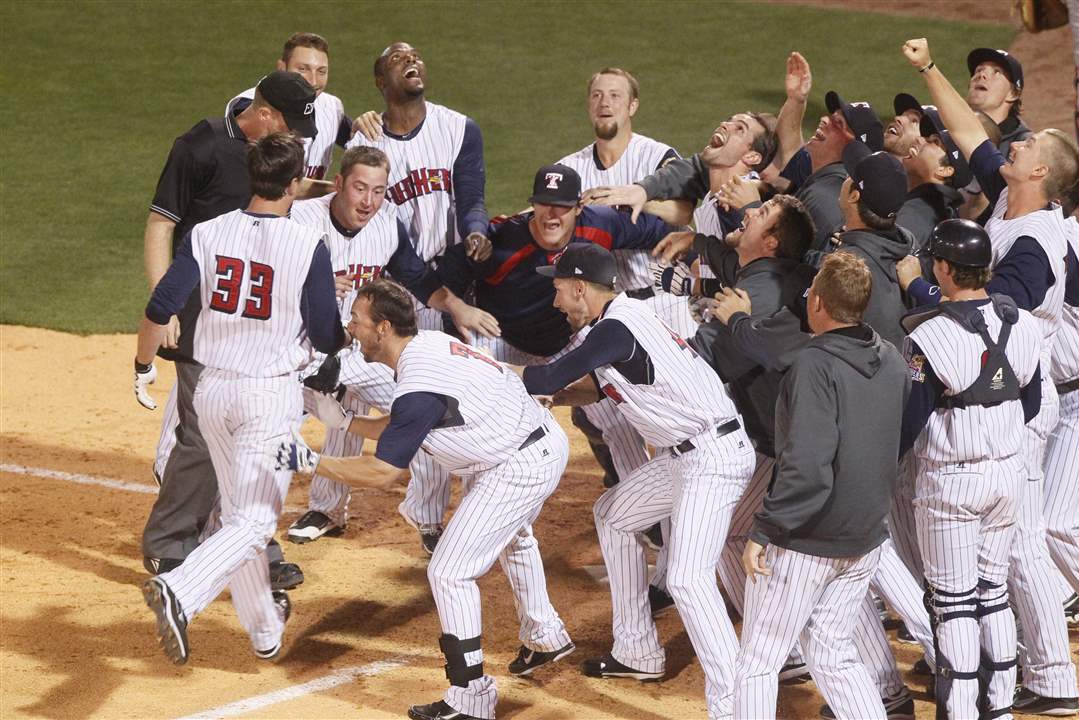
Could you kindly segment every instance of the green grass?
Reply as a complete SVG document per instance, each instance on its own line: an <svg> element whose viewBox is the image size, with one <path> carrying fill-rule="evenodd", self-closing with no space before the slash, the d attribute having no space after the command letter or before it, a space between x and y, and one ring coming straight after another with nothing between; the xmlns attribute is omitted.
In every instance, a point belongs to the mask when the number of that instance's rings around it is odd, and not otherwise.
<svg viewBox="0 0 1079 720"><path fill-rule="evenodd" d="M586 144L591 138L584 105L586 79L602 65L622 66L638 74L644 92L634 128L689 153L698 150L718 121L744 108L776 112L781 102L784 61L789 50L799 49L813 65L815 84L807 127L823 112L823 92L834 87L848 100L868 99L886 116L895 91L925 91L898 51L905 38L928 35L937 63L955 80L965 81L964 53L975 45L1008 46L1013 30L999 25L948 23L861 13L741 3L638 2L304 3L17 2L0 7L3 61L0 70L6 116L0 142L0 322L42 326L74 332L127 332L134 328L148 293L142 270L142 234L149 201L172 140L203 117L221 112L226 100L271 68L284 38L298 29L322 32L331 42L330 91L342 98L350 114L382 107L371 78L372 59L393 39L408 39L424 53L429 69L428 97L473 116L485 132L488 206L492 213L516 210L524 204L536 168Z"/></svg>

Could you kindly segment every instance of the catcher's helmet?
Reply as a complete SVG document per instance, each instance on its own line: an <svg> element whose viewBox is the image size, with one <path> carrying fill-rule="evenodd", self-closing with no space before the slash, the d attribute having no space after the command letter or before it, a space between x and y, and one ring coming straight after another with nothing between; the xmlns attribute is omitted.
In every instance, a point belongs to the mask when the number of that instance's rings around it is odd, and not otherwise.
<svg viewBox="0 0 1079 720"><path fill-rule="evenodd" d="M946 260L957 265L975 268L987 267L991 264L992 256L991 243L987 232L975 222L963 219L949 219L938 223L931 233L927 249L929 255Z"/></svg>

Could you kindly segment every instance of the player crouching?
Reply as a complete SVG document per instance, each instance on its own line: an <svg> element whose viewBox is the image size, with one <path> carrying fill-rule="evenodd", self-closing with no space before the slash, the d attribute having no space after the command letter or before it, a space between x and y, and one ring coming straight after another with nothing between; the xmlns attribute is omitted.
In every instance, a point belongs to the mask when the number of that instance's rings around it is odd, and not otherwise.
<svg viewBox="0 0 1079 720"><path fill-rule="evenodd" d="M494 679L483 671L480 598L477 582L498 559L509 578L520 620L521 653L509 666L511 674L527 675L540 666L563 657L576 649L548 596L542 560L531 528L548 496L556 489L568 460L568 439L552 415L529 395L518 376L502 364L444 333L418 330L412 298L405 289L386 279L359 287L348 327L367 362L385 364L396 373L397 383L389 415L376 418L354 417L345 413L331 396L320 397L318 414L328 425L378 441L374 456L320 457L300 444L283 444L278 462L294 470L310 472L360 487L389 487L419 450L430 454L442 467L462 478L466 492L437 545L427 569L443 632L439 640L450 685L441 701L410 707L408 716L416 720L494 718L498 696Z"/></svg>

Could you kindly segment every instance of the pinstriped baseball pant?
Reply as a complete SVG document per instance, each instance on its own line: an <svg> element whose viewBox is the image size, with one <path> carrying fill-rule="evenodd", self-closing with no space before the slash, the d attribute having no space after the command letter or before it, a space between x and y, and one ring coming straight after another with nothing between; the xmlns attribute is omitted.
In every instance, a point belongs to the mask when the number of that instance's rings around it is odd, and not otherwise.
<svg viewBox="0 0 1079 720"><path fill-rule="evenodd" d="M1060 396L1060 410L1058 422L1047 438L1045 469L1045 498L1044 502L1048 549L1053 560L1070 585L1073 592L1079 593L1079 389Z"/></svg>
<svg viewBox="0 0 1079 720"><path fill-rule="evenodd" d="M774 546L767 546L766 561L773 574L759 577L746 585L746 614L743 620L741 646L736 662L736 686L734 700L734 717L752 719L775 718L778 689L778 673L794 643L800 638L808 666L818 688L837 717L871 720L886 720L885 710L877 688L859 657L850 635L851 619L865 602L870 578L875 571L880 552L879 546L862 556L842 558L817 557Z"/></svg>
<svg viewBox="0 0 1079 720"><path fill-rule="evenodd" d="M178 568L162 576L177 598L189 622L228 586L236 612L255 649L264 650L274 646L280 639L285 625L272 599L264 547L274 532L292 473L276 469L276 450L281 441L287 441L300 423L302 403L301 386L294 375L265 378L247 378L211 369L204 370L193 398L218 480L222 527L198 546Z"/></svg>
<svg viewBox="0 0 1079 720"><path fill-rule="evenodd" d="M596 502L594 511L599 539L610 581L613 616L613 657L625 665L646 672L663 672L666 660L648 604L646 559L636 533L669 516L671 528L668 543L668 586L706 676L706 698L709 717L729 717L733 684L732 662L737 650L737 639L716 582L715 575L732 514L753 472L754 454L743 429L716 439L713 430L691 439L697 449L676 457L665 450L604 493Z"/></svg>
<svg viewBox="0 0 1079 720"><path fill-rule="evenodd" d="M505 462L466 481L466 492L449 522L428 565L428 576L443 632L465 640L482 634L480 595L476 580L487 572L496 560L501 564L512 589L520 623L520 641L533 650L552 651L571 642L564 625L549 599L540 550L531 529L547 497L556 489L569 457L568 440L554 417L547 413L547 435ZM480 718L494 718L498 695L494 679L486 673L463 688L450 684L443 699L457 711ZM483 650L465 653L469 666L483 661Z"/></svg>

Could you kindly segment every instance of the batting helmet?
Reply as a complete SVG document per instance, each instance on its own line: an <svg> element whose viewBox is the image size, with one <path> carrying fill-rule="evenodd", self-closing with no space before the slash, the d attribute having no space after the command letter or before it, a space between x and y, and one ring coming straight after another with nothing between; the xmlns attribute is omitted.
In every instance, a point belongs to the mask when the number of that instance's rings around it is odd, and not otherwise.
<svg viewBox="0 0 1079 720"><path fill-rule="evenodd" d="M932 231L927 248L929 255L966 267L979 268L990 266L992 258L991 243L987 232L975 222L963 219L949 219L938 223Z"/></svg>

